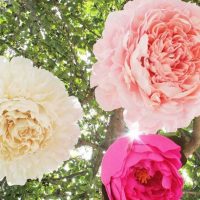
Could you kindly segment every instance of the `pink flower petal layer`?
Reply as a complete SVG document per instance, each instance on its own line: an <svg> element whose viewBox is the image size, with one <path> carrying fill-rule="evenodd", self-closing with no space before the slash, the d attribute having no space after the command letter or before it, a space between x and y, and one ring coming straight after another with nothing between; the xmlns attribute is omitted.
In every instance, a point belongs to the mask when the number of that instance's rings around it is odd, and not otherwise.
<svg viewBox="0 0 200 200"><path fill-rule="evenodd" d="M136 200L134 199L147 200L151 199L158 200L180 200L182 193L183 181L178 171L181 166L180 146L176 145L174 142L163 136L150 134L151 135L141 135L139 139L133 140L128 137L122 137L115 141L109 148L105 154L102 161L102 168L101 179L106 188L110 200Z"/></svg>
<svg viewBox="0 0 200 200"><path fill-rule="evenodd" d="M127 3L122 11L111 12L106 21L103 36L94 46L94 52L98 62L94 65L91 77L91 87L97 86L95 93L97 101L104 110L110 111L121 107L125 109L125 120L130 128L134 122L138 122L140 131L145 132L155 132L159 129L164 128L168 131L174 131L179 128L188 126L193 118L200 115L200 13L200 8L196 4L186 3L180 0L135 0Z"/></svg>

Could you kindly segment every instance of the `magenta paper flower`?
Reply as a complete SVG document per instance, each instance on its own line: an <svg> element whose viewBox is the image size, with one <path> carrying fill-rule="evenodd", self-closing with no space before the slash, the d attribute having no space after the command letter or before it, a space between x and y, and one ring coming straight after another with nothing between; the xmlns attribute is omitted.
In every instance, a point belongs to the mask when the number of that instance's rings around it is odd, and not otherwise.
<svg viewBox="0 0 200 200"><path fill-rule="evenodd" d="M183 181L178 171L182 165L180 159L181 158L180 151L180 146L176 145L174 142L163 136L149 134L151 135L143 135L138 139L133 141L128 137L123 137L119 139L111 145L105 154L102 161L102 171L101 178L110 200L179 200L182 195L182 191Z"/></svg>
<svg viewBox="0 0 200 200"><path fill-rule="evenodd" d="M97 86L95 93L97 101L104 110L110 111L121 107L125 109L125 119L129 127L135 122L138 122L140 130L145 132L156 132L159 128L164 128L168 131L174 131L178 128L187 126L194 117L200 115L200 8L195 4L182 2L181 0L135 0L129 2L125 5L124 10L113 12L109 15L106 21L102 39L98 40L94 47L94 53L97 59L97 63L93 67L91 79L91 87Z"/></svg>

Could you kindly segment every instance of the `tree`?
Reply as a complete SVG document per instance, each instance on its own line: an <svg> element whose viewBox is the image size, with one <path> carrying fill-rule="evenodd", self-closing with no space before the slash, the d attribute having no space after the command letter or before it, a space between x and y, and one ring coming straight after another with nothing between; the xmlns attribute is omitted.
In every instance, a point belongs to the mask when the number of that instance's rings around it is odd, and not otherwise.
<svg viewBox="0 0 200 200"><path fill-rule="evenodd" d="M123 119L121 109L111 112L105 112L100 109L94 98L94 89L91 89L89 83L91 68L95 60L92 50L94 44L101 35L106 17L112 11L121 9L127 0L78 0L74 1L56 0L0 0L0 55L4 55L11 57L20 55L33 60L35 66L45 68L49 70L61 79L65 84L66 88L70 95L74 95L78 97L84 110L84 118L80 123L82 134L76 147L71 156L70 160L66 161L60 169L50 174L45 175L41 181L37 180L30 180L23 186L8 186L5 179L1 180L0 195L0 199L68 199L72 200L83 199L91 199L96 200L102 198L101 183L99 176L99 168L103 154L108 147L122 131L127 131ZM176 133L169 133L170 136L178 136L181 144L183 145L185 154L188 158L188 162L182 170L183 175L186 179L184 200L191 199L198 200L200 196L200 150L197 149L200 145L200 119L196 118L188 128L179 129ZM200 1L196 0L195 3L200 3Z"/></svg>

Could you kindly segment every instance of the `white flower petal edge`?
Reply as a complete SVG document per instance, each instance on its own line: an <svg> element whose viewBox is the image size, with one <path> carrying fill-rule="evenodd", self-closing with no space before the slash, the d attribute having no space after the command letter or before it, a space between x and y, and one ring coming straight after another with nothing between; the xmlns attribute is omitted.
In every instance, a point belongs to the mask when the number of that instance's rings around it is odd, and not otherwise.
<svg viewBox="0 0 200 200"><path fill-rule="evenodd" d="M77 122L82 116L82 111L81 106L77 99L72 96L68 96L63 83L55 76L46 70L34 67L30 60L20 57L15 57L9 62L6 58L1 56L0 59L0 179L6 176L9 185L24 185L28 179L42 178L43 174L51 172L61 166L63 162L69 158L69 153L76 143L80 134L80 130Z"/></svg>

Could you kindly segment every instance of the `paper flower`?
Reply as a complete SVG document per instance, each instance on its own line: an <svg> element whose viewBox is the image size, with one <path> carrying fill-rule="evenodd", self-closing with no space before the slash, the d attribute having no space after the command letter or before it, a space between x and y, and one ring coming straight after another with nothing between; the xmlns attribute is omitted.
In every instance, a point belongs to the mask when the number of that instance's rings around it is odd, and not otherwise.
<svg viewBox="0 0 200 200"><path fill-rule="evenodd" d="M5 57L0 57L0 179L6 176L9 185L17 184L24 185L27 179L42 178L43 174L57 169L63 162L69 158L69 152L75 144L80 134L79 128L76 121L81 118L82 112L81 106L75 97L69 97L65 89L64 85L59 79L49 72L43 69L34 68L30 60L20 57L13 58L10 62Z"/></svg>
<svg viewBox="0 0 200 200"><path fill-rule="evenodd" d="M178 171L181 166L180 146L177 145L169 139L159 135L142 135L138 140L132 140L128 137L123 137L114 142L109 148L105 154L102 161L102 172L101 177L102 181L105 186L108 196L110 200L162 200L179 200L182 195L182 191L183 181Z"/></svg>
<svg viewBox="0 0 200 200"><path fill-rule="evenodd" d="M156 132L159 128L164 128L168 131L174 131L178 128L188 126L191 120L196 116L200 116L200 13L200 8L195 4L182 2L181 0L135 0L129 2L125 5L124 10L113 12L107 17L102 39L98 40L94 47L94 53L97 59L97 63L93 67L91 79L91 87L97 86L95 93L97 101L104 110L110 111L121 107L125 109L125 119L130 128L134 122L138 122L140 130L144 132Z"/></svg>

